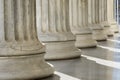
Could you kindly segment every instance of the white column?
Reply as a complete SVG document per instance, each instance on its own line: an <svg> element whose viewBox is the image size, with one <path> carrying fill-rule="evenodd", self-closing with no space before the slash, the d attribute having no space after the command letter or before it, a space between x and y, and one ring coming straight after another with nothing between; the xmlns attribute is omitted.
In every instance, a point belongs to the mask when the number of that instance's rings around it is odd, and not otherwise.
<svg viewBox="0 0 120 80"><path fill-rule="evenodd" d="M118 26L116 20L115 22L114 13L114 0L107 0L107 19L111 27L111 30L114 32L119 32Z"/></svg>
<svg viewBox="0 0 120 80"><path fill-rule="evenodd" d="M75 37L72 33L69 26L69 14L68 16L69 8L69 4L68 6L69 0L37 0L37 21L38 33L41 41L43 41L46 45L46 49L47 55L46 53L45 57L47 60L60 59L67 59L71 58L80 57L81 50L80 52L75 46Z"/></svg>
<svg viewBox="0 0 120 80"><path fill-rule="evenodd" d="M93 31L93 38L98 41L106 40L107 38L107 36L104 32L104 26L99 23L101 22L100 19L101 21L100 15L99 11L100 13L99 9L100 11L99 6L99 0L92 0L92 8L91 6L92 10L92 16L91 14L92 18L92 22L93 24L91 28Z"/></svg>
<svg viewBox="0 0 120 80"><path fill-rule="evenodd" d="M101 0L101 4L102 12L102 23L101 23L104 27L104 32L109 36L113 36L113 31L111 30L109 22L107 20L107 0Z"/></svg>
<svg viewBox="0 0 120 80"><path fill-rule="evenodd" d="M37 37L36 27L35 16L35 9L36 1L34 0L0 0L0 26L1 24L0 31L0 70L0 80L20 80L29 79L40 78L49 76L54 73L52 72L54 71L52 67L48 64L45 62L44 57L45 50L45 46L40 43Z"/></svg>
<svg viewBox="0 0 120 80"><path fill-rule="evenodd" d="M76 47L81 48L94 47L98 44L97 43L93 38L92 35L92 32L89 25L88 20L88 0L70 0L69 4L70 10L70 15L71 19L70 23L73 23L70 25L71 27L72 32L76 35L76 44L75 42Z"/></svg>

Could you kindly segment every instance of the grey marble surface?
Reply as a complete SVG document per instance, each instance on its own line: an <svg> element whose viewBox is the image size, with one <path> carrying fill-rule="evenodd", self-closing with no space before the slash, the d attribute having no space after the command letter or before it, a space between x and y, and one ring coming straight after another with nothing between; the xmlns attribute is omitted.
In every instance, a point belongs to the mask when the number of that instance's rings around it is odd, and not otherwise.
<svg viewBox="0 0 120 80"><path fill-rule="evenodd" d="M120 71L120 69L115 68L99 64L94 61L88 59L83 57L80 58L69 60L51 61L49 61L50 63L54 65L56 70L63 73L80 79L81 80L120 80L120 75L119 77ZM109 50L98 47L96 48L92 48L82 49L82 55L85 55L94 57L99 59L103 59L109 61L118 62L119 64L120 60L120 52L111 51ZM120 43L115 42L111 41L107 40L109 41L99 42L98 45L110 47L114 48L118 48L119 50L119 47ZM60 80L60 77L56 75L54 77L43 79L44 80ZM120 39L119 37L115 38L117 37L113 38L108 38L114 40L118 40ZM67 80L69 80L68 78Z"/></svg>

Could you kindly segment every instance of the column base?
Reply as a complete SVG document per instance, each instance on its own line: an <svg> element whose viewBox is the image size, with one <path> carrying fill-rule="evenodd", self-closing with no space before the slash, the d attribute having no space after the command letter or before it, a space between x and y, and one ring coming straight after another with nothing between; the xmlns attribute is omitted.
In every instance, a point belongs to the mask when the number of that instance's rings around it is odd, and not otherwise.
<svg viewBox="0 0 120 80"><path fill-rule="evenodd" d="M48 54L45 55L45 59L48 60L55 60L68 59L80 57L81 50L78 50L75 46L75 41L64 41L60 42L48 42L44 43L46 44L46 53Z"/></svg>
<svg viewBox="0 0 120 80"><path fill-rule="evenodd" d="M97 45L97 44L96 40L93 39L92 34L83 34L79 35L76 35L76 39L75 46L79 48L85 48L96 47Z"/></svg>
<svg viewBox="0 0 120 80"><path fill-rule="evenodd" d="M71 33L73 32L62 32L64 33L60 32L62 33L44 33L46 34L41 33L39 36L40 40L45 42L49 42L56 41L54 42L59 41L73 40L75 39L75 36Z"/></svg>
<svg viewBox="0 0 120 80"><path fill-rule="evenodd" d="M98 41L106 41L107 39L107 35L105 34L103 29L98 29L100 30L95 29L97 30L93 30L93 38Z"/></svg>
<svg viewBox="0 0 120 80"><path fill-rule="evenodd" d="M104 33L108 35L106 36L113 36L114 35L113 30L112 32L109 26L105 26L104 29Z"/></svg>
<svg viewBox="0 0 120 80"><path fill-rule="evenodd" d="M118 24L111 24L111 30L115 33L119 33L119 29L117 25Z"/></svg>
<svg viewBox="0 0 120 80"><path fill-rule="evenodd" d="M4 57L0 57L0 80L26 80L40 78L47 77L53 74L54 70L52 67L53 66L51 66L44 61L44 55L43 53L41 54L37 54L22 56L16 56Z"/></svg>
<svg viewBox="0 0 120 80"><path fill-rule="evenodd" d="M74 36L72 32L64 32L63 35L67 38L63 40L65 41L68 40L66 41L71 40L75 40L75 34Z"/></svg>
<svg viewBox="0 0 120 80"><path fill-rule="evenodd" d="M110 27L110 23L109 25L108 21L105 21L100 24L104 26L104 33L109 37L114 35L113 31L111 31Z"/></svg>
<svg viewBox="0 0 120 80"><path fill-rule="evenodd" d="M119 31L119 29L116 21L114 20L110 20L112 21L109 21L111 28L110 26L111 30L115 33L118 33Z"/></svg>

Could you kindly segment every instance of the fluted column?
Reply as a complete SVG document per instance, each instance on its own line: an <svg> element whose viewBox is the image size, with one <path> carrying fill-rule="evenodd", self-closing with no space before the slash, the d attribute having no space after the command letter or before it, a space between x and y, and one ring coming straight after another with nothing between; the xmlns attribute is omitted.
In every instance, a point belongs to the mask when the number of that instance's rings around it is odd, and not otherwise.
<svg viewBox="0 0 120 80"><path fill-rule="evenodd" d="M101 15L102 19L102 23L101 23L104 27L104 32L109 36L113 36L113 32L110 27L110 25L107 20L107 0L101 0L101 4L102 12L102 17Z"/></svg>
<svg viewBox="0 0 120 80"><path fill-rule="evenodd" d="M45 48L39 41L37 37L36 29L35 14L35 9L36 1L34 0L0 0L0 26L1 24L0 31L0 80L18 80L30 79L46 77L51 75L52 73L53 75L53 68L45 62L44 58Z"/></svg>
<svg viewBox="0 0 120 80"><path fill-rule="evenodd" d="M101 22L100 19L101 21L100 14L99 9L100 11L99 6L99 0L92 0L92 8L91 6L92 10L92 20L93 26L91 28L93 31L93 38L98 41L106 40L107 38L107 36L104 32L104 26L99 23Z"/></svg>
<svg viewBox="0 0 120 80"><path fill-rule="evenodd" d="M41 41L43 41L46 45L46 49L47 55L46 53L45 57L47 60L60 59L67 59L71 58L80 57L80 51L76 48L74 44L75 42L75 37L72 33L69 26L69 14L68 16L69 8L69 4L68 6L69 0L37 0L37 21L38 33Z"/></svg>
<svg viewBox="0 0 120 80"><path fill-rule="evenodd" d="M107 4L106 4L106 0L99 0L99 21L100 21L101 26L103 26L104 29L104 32L106 35L111 36L113 35L112 31L110 30L110 27L107 21L105 21L105 14L107 14L105 10L105 6L107 6ZM104 13L105 13L105 14Z"/></svg>
<svg viewBox="0 0 120 80"><path fill-rule="evenodd" d="M104 5L103 0L98 0L98 5L99 17L99 23L103 28L106 35L108 34L105 32L104 21Z"/></svg>
<svg viewBox="0 0 120 80"><path fill-rule="evenodd" d="M70 19L71 17L70 21L71 25L70 24L72 32L76 35L76 44L75 42L76 47L80 48L95 47L97 44L95 40L94 40L92 36L92 32L89 25L88 20L88 0L70 0L69 4L70 10L69 14L70 12Z"/></svg>
<svg viewBox="0 0 120 80"><path fill-rule="evenodd" d="M114 4L115 0L107 0L107 19L111 27L111 30L114 32L119 32L118 26L116 20L115 22L114 13L115 13L114 10Z"/></svg>

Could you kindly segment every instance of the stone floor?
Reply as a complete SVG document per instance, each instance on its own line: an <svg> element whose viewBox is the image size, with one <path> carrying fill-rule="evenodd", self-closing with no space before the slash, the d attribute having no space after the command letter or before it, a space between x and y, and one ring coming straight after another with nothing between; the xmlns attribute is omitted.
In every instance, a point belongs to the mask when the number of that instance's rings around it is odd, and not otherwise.
<svg viewBox="0 0 120 80"><path fill-rule="evenodd" d="M94 48L82 49L82 54L81 58L74 59L70 60L51 61L49 61L50 63L54 65L57 72L54 73L56 74L52 77L51 77L44 79L40 79L43 80L120 80L120 36L116 36L117 35L119 34L116 34L115 36L110 38L106 41L100 42L98 43L98 47Z"/></svg>

